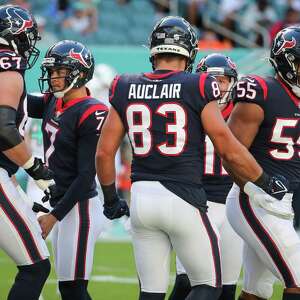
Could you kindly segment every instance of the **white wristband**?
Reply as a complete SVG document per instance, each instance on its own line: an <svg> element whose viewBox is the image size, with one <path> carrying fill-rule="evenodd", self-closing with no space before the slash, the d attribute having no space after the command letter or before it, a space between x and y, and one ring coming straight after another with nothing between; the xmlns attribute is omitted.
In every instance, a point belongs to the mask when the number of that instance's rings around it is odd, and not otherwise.
<svg viewBox="0 0 300 300"><path fill-rule="evenodd" d="M24 170L31 168L34 164L34 158L32 155L29 160L23 165L22 164L22 168L26 169Z"/></svg>

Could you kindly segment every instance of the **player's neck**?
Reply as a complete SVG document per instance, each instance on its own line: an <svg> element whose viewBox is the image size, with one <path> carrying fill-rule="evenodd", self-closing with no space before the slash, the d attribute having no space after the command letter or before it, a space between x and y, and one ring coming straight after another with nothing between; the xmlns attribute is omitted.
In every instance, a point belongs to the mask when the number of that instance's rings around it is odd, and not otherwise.
<svg viewBox="0 0 300 300"><path fill-rule="evenodd" d="M85 86L78 88L74 88L69 91L64 95L63 100L64 104L65 104L70 101L70 100L84 97L88 96L87 91L85 87Z"/></svg>
<svg viewBox="0 0 300 300"><path fill-rule="evenodd" d="M168 59L161 59L156 61L156 65L155 70L163 70L180 71L184 71L186 66L186 64L185 60L181 60L175 59L172 60Z"/></svg>

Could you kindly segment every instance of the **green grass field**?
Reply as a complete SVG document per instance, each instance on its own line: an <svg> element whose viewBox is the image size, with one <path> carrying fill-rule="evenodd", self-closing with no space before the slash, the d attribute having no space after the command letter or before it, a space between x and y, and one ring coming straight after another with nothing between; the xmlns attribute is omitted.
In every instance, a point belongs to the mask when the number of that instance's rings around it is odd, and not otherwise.
<svg viewBox="0 0 300 300"><path fill-rule="evenodd" d="M89 285L89 291L93 299L94 300L134 300L138 299L138 286L131 243L123 242L99 242L96 247L92 279ZM10 287L14 278L17 269L11 260L0 250L0 300L6 299ZM45 286L42 295L44 300L55 300L60 299L57 290L54 268L53 266L51 273ZM272 300L277 300L281 299L282 287L276 284ZM175 272L174 267L174 256L173 258L171 274L171 279L174 279Z"/></svg>

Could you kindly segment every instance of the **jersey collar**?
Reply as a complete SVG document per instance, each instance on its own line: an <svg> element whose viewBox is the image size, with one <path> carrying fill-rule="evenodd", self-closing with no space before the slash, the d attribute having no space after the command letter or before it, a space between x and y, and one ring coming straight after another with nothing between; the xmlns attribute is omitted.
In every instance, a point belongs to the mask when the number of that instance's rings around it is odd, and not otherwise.
<svg viewBox="0 0 300 300"><path fill-rule="evenodd" d="M300 109L300 98L296 97L284 82L278 77L277 79L286 92L289 96L290 98L299 109Z"/></svg>
<svg viewBox="0 0 300 300"><path fill-rule="evenodd" d="M161 79L166 78L172 75L183 71L179 71L163 70L156 70L150 73L144 73L144 76L150 79Z"/></svg>
<svg viewBox="0 0 300 300"><path fill-rule="evenodd" d="M63 102L62 98L58 98L56 102L56 113L62 113L69 108L81 102L92 98L92 96L90 96L90 92L87 88L87 93L88 95L83 97L77 98L75 98L69 101L65 104Z"/></svg>

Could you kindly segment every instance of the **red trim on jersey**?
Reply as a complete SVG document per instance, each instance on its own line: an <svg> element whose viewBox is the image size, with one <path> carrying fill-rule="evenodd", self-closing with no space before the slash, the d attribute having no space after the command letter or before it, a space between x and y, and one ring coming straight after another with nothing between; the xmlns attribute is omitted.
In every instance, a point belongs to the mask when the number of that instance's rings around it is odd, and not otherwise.
<svg viewBox="0 0 300 300"><path fill-rule="evenodd" d="M96 104L92 106L87 109L82 115L79 121L78 126L78 127L93 113L98 110L107 111L108 111L107 105L106 107L104 104Z"/></svg>
<svg viewBox="0 0 300 300"><path fill-rule="evenodd" d="M50 98L51 94L45 94L44 93L43 98L44 103L47 103Z"/></svg>
<svg viewBox="0 0 300 300"><path fill-rule="evenodd" d="M257 80L261 87L262 87L263 91L264 100L266 100L268 91L268 87L265 81L262 77L255 75L251 75L249 76Z"/></svg>
<svg viewBox="0 0 300 300"><path fill-rule="evenodd" d="M111 101L114 96L115 90L118 82L120 78L120 77L118 74L114 79L111 85L111 95L109 97L109 102Z"/></svg>
<svg viewBox="0 0 300 300"><path fill-rule="evenodd" d="M205 99L205 82L208 75L208 73L202 73L199 78L199 87L200 93L203 99L204 97Z"/></svg>
<svg viewBox="0 0 300 300"><path fill-rule="evenodd" d="M290 98L299 109L300 107L300 98L298 98L293 94L285 83L279 78L277 78L277 79L284 89L289 96Z"/></svg>
<svg viewBox="0 0 300 300"><path fill-rule="evenodd" d="M224 119L227 119L232 111L232 110L234 106L232 101L227 104L227 105L221 112Z"/></svg>
<svg viewBox="0 0 300 300"><path fill-rule="evenodd" d="M171 72L163 73L144 73L144 76L150 79L162 79L174 74L177 73L182 72L180 71L169 71Z"/></svg>
<svg viewBox="0 0 300 300"><path fill-rule="evenodd" d="M70 107L73 106L78 103L93 98L90 96L83 96L85 97L76 98L69 101L65 104L64 103L62 98L57 99L56 104L56 112L60 112L61 113L63 112Z"/></svg>

